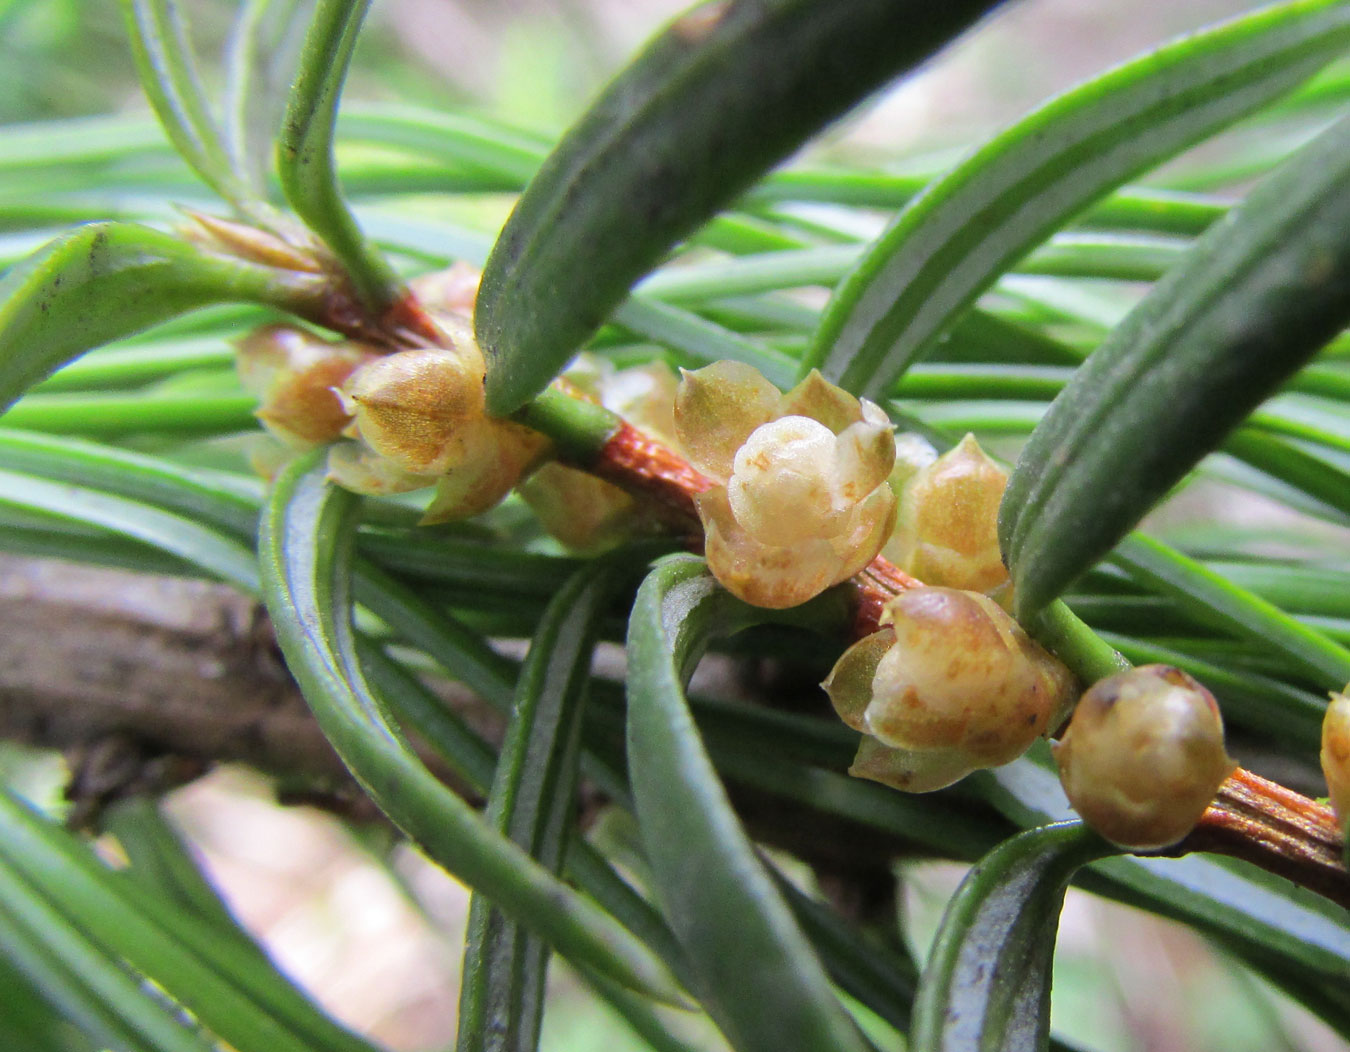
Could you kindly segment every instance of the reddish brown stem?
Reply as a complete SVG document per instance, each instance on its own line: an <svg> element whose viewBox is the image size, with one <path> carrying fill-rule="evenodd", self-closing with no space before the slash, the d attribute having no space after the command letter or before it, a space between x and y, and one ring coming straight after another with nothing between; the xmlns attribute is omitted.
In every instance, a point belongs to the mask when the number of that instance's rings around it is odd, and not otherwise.
<svg viewBox="0 0 1350 1052"><path fill-rule="evenodd" d="M687 461L672 450L627 423L623 423L603 447L592 468L595 474L631 492L644 495L686 520L691 528L698 528L699 521L695 501L696 496L714 487L715 483L694 469Z"/></svg>
<svg viewBox="0 0 1350 1052"><path fill-rule="evenodd" d="M1205 813L1196 829L1178 847L1178 851L1210 851L1240 858L1313 891L1345 907L1350 907L1350 875L1342 862L1342 836L1330 808L1239 767L1222 785L1214 803Z"/></svg>

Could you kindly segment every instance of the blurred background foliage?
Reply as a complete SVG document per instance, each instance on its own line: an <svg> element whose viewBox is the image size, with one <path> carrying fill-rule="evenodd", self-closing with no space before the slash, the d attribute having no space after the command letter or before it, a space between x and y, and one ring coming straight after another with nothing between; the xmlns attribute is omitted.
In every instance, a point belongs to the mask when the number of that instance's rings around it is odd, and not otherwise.
<svg viewBox="0 0 1350 1052"><path fill-rule="evenodd" d="M243 922L263 940L285 970L352 1026L397 1049L441 1048L451 1042L467 893L412 852L374 833L310 810L274 806L269 785L242 770L223 770L175 794L168 809ZM549 138L566 127L603 83L662 22L685 6L683 0L509 0L383 0L373 7L346 92L347 101L401 102L481 112ZM854 158L898 171L935 169L975 138L1024 112L1040 99L1167 36L1256 5L1242 0L1138 0L1023 0L945 53L937 64L852 116L810 147L817 155ZM1334 1049L1347 1046L1304 1011L1183 928L1074 891L1069 898L1056 962L1055 1030L1103 1052L1212 1048L1229 1050ZM6 124L99 114L148 112L135 79L119 11L109 0L0 0L0 121ZM621 1022L556 960L542 1046L551 1050L639 1047ZM952 866L925 864L906 868L903 933L920 957L960 871ZM440 197L426 193L390 202L411 218L430 211L492 234L511 205L506 195ZM219 56L236 10L227 0L186 3L209 90L220 86ZM6 779L56 809L61 770L49 759L4 746L0 753ZM1312 124L1236 130L1197 156L1240 153L1247 142L1282 151L1312 132ZM378 174L380 151L365 144L339 153L344 172L368 160ZM671 1017L696 1048L722 1047L711 1029ZM21 198L31 173L0 174L0 197ZM1191 155L1153 178L1184 187ZM188 180L171 196L188 204L207 195ZM619 842L632 833L617 825L601 832ZM180 167L166 156L149 163Z"/></svg>

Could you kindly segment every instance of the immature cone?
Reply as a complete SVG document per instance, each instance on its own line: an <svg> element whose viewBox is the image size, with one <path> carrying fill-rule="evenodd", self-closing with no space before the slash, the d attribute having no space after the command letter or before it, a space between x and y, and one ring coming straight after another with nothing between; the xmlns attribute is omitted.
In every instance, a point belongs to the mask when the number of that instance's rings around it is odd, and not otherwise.
<svg viewBox="0 0 1350 1052"><path fill-rule="evenodd" d="M470 431L485 420L481 360L455 349L424 348L391 353L359 369L341 389L346 403L354 418L354 433L375 452L409 473L432 475L439 474L464 455L465 446L477 438Z"/></svg>
<svg viewBox="0 0 1350 1052"><path fill-rule="evenodd" d="M1333 693L1322 724L1321 765L1328 787L1330 802L1339 824L1344 829L1350 820L1350 697L1341 693Z"/></svg>
<svg viewBox="0 0 1350 1052"><path fill-rule="evenodd" d="M1236 764L1225 752L1221 716L1212 694L1186 673L1165 665L1146 665L1123 672L1098 682L1082 696L1055 755L1067 798L1086 823L1109 840L1134 850L1157 850L1181 841L1195 826Z"/></svg>
<svg viewBox="0 0 1350 1052"><path fill-rule="evenodd" d="M351 341L330 342L295 326L276 324L257 329L237 343L236 366L242 386L261 400L256 415L271 433L290 446L302 448L335 440L350 423L350 415L335 390L359 367L380 357L374 348Z"/></svg>
<svg viewBox="0 0 1350 1052"><path fill-rule="evenodd" d="M784 396L748 364L720 362L683 375L675 403L675 424L680 443L694 468L720 484L695 498L704 529L710 570L727 589L750 604L771 608L794 607L860 571L876 555L893 522L895 498L886 480L895 459L893 427L880 408L827 382L815 371Z"/></svg>
<svg viewBox="0 0 1350 1052"><path fill-rule="evenodd" d="M957 446L910 476L899 492L899 511L894 532L883 548L883 555L906 572L930 584L989 593L1006 582L1009 576L1002 561L997 532L997 513L1009 475L983 452L973 435L967 434Z"/></svg>
<svg viewBox="0 0 1350 1052"><path fill-rule="evenodd" d="M1075 683L1067 668L1040 647L992 599L977 593L944 588L916 588L898 595L885 609L891 624L846 650L824 685L843 721L876 741L864 740L852 772L914 793L948 786L972 771L1009 762L1024 753L1074 695Z"/></svg>
<svg viewBox="0 0 1350 1052"><path fill-rule="evenodd" d="M497 504L540 457L547 443L540 434L515 423L486 417L483 384L485 366L482 354L461 321L441 315L447 338L445 347L413 349L386 355L356 370L342 387L342 400L353 419L348 432L361 443L355 452L337 447L330 457L330 476L345 487L368 494L395 492L435 484L439 489L423 521L438 522L475 515Z"/></svg>

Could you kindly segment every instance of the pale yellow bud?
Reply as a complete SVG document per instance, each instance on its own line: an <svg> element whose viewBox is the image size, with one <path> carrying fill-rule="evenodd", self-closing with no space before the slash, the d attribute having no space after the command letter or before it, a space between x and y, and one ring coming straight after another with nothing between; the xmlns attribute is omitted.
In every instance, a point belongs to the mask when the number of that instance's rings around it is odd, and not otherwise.
<svg viewBox="0 0 1350 1052"><path fill-rule="evenodd" d="M1020 756L1046 729L1050 718L1077 688L1067 668L1032 640L1003 609L987 597L974 592L932 587L912 589L899 595L885 608L896 641L878 661L872 685L872 697L863 714L863 729L890 747L908 750L957 749L973 768L997 766Z"/></svg>
<svg viewBox="0 0 1350 1052"><path fill-rule="evenodd" d="M242 386L261 400L255 415L273 435L295 448L336 440L351 419L336 390L358 368L381 357L373 348L355 342L328 342L296 326L272 325L254 331L237 343L236 366Z"/></svg>
<svg viewBox="0 0 1350 1052"><path fill-rule="evenodd" d="M894 520L895 498L886 480L894 461L893 429L883 410L828 383L815 370L789 393L781 394L755 370L741 363L721 362L683 376L675 401L675 422L681 443L694 466L722 485L697 496L696 502L705 530L705 549L711 571L726 588L748 603L776 609L798 605L858 572L875 557Z"/></svg>
<svg viewBox="0 0 1350 1052"><path fill-rule="evenodd" d="M1344 828L1350 820L1350 697L1341 693L1333 693L1323 721L1320 759L1323 772L1327 783L1330 802L1339 824Z"/></svg>
<svg viewBox="0 0 1350 1052"><path fill-rule="evenodd" d="M393 462L399 469L416 474L439 474L465 455L466 429L484 418L483 359L476 347L471 350L429 348L404 351L382 357L355 372L341 390L354 417L358 436L374 451Z"/></svg>
<svg viewBox="0 0 1350 1052"><path fill-rule="evenodd" d="M1054 749L1062 783L1071 804L1089 826L1111 841L1136 850L1155 850L1177 843L1193 829L1236 764L1225 752L1221 715L1212 694L1186 673L1165 665L1148 665L1125 671L1096 683L1082 696L1061 742Z"/></svg>
<svg viewBox="0 0 1350 1052"><path fill-rule="evenodd" d="M185 215L197 225L181 230L188 240L205 244L212 249L278 269L318 274L323 272L321 250L307 230L297 224L282 236L272 231L184 208Z"/></svg>
<svg viewBox="0 0 1350 1052"><path fill-rule="evenodd" d="M919 750L894 748L864 734L849 772L852 776L876 781L906 792L917 793L930 792L952 784L979 766L959 748L944 748ZM873 686L879 664L896 643L895 631L887 627L864 638L847 649L822 685L843 722L857 731L866 731L865 714L873 698Z"/></svg>
<svg viewBox="0 0 1350 1052"><path fill-rule="evenodd" d="M927 583L988 593L1003 584L1008 576L1001 557L997 534L998 511L1008 474L985 454L973 436L968 433L956 447L916 473L903 486L895 531L882 553L899 567Z"/></svg>
<svg viewBox="0 0 1350 1052"><path fill-rule="evenodd" d="M723 482L730 477L735 453L756 428L778 416L782 394L753 367L739 362L721 361L695 371L682 370L674 410L675 425L679 442L693 467L710 478Z"/></svg>
<svg viewBox="0 0 1350 1052"><path fill-rule="evenodd" d="M737 452L727 490L729 503L738 524L764 544L787 546L810 539L834 537L845 527L851 504L841 495L836 465L836 437L827 427L807 417L787 416L767 423L754 430Z"/></svg>

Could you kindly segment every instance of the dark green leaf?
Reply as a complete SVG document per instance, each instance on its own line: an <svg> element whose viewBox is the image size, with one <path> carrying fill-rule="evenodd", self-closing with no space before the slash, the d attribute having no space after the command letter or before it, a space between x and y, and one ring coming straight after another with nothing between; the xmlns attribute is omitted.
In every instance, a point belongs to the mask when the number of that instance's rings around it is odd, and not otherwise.
<svg viewBox="0 0 1350 1052"><path fill-rule="evenodd" d="M285 195L292 208L325 243L343 265L363 305L378 318L393 305L399 291L399 280L377 249L365 239L341 192L333 152L333 134L340 97L359 31L370 0L319 0L301 52L297 76L292 88L278 145L278 170Z"/></svg>
<svg viewBox="0 0 1350 1052"><path fill-rule="evenodd" d="M699 997L734 1046L742 1052L804 1050L840 1052L868 1047L829 986L827 975L744 833L700 740L685 700L683 684L712 634L733 631L764 615L735 601L717 585L700 559L672 556L651 573L639 591L629 628L629 770L639 824L659 899L690 961Z"/></svg>
<svg viewBox="0 0 1350 1052"><path fill-rule="evenodd" d="M1063 95L997 137L929 189L903 213L836 293L802 368L819 366L825 375L850 390L875 399L886 393L909 365L929 351L960 314L1010 266L1099 197L1132 177L1292 88L1343 51L1350 38L1350 8L1338 0L1281 4L1149 53Z"/></svg>
<svg viewBox="0 0 1350 1052"><path fill-rule="evenodd" d="M235 940L265 961L266 955L238 923L223 899L200 869L176 831L162 812L160 802L149 797L129 797L112 804L102 815L101 828L116 837L127 857L131 877L181 908L215 924L220 937Z"/></svg>
<svg viewBox="0 0 1350 1052"><path fill-rule="evenodd" d="M111 494L77 488L30 475L0 470L0 505L42 511L68 521L97 526L129 538L146 542L164 551L175 555L226 582L242 586L249 591L257 591L256 562L251 551L236 540L182 516Z"/></svg>
<svg viewBox="0 0 1350 1052"><path fill-rule="evenodd" d="M0 281L0 409L5 408L33 384L87 350L197 308L232 301L264 303L305 314L315 313L322 296L322 281L314 275L271 269L199 249L179 237L135 224L99 223L78 228L55 240L10 270Z"/></svg>
<svg viewBox="0 0 1350 1052"><path fill-rule="evenodd" d="M248 540L255 536L261 487L255 480L187 468L170 461L80 440L0 429L0 460L9 468L49 479L102 490L169 511Z"/></svg>
<svg viewBox="0 0 1350 1052"><path fill-rule="evenodd" d="M1350 320L1350 119L1345 118L1303 149L1222 222L1200 238L1186 259L1137 306L1067 385L1033 433L1011 477L1000 512L1000 541L1012 572L1019 617L1025 621L1114 545L1156 501L1260 402Z"/></svg>
<svg viewBox="0 0 1350 1052"><path fill-rule="evenodd" d="M20 970L4 936L0 935L0 942L6 946L5 952L0 954L0 989L7 990L7 996L0 1000L0 1038L10 1047L23 1049L27 1052L95 1052L92 1039L71 1041L71 1018L76 1013L58 1007L50 996Z"/></svg>
<svg viewBox="0 0 1350 1052"><path fill-rule="evenodd" d="M373 799L433 859L549 940L558 951L627 985L666 1000L679 996L659 961L612 918L556 880L515 845L490 828L476 812L430 773L388 718L361 671L350 624L349 579L357 498L324 482L323 458L301 457L279 476L260 529L259 551L266 601L287 661L327 737Z"/></svg>
<svg viewBox="0 0 1350 1052"><path fill-rule="evenodd" d="M596 626L617 583L617 567L612 564L583 569L555 596L539 625L519 677L512 716L502 747L486 813L487 820L553 873L560 872L572 828L582 714ZM548 946L477 893L471 900L460 994L457 1052L535 1052L543 1010Z"/></svg>
<svg viewBox="0 0 1350 1052"><path fill-rule="evenodd" d="M899 72L921 61L991 7L991 0L958 0L936 5L918 0L852 0L825 4L814 0L733 1L701 5L673 23L612 83L544 164L504 228L485 269L474 325L488 358L488 410L504 416L541 391L632 286L675 244L815 132Z"/></svg>
<svg viewBox="0 0 1350 1052"><path fill-rule="evenodd" d="M908 1047L914 1052L1036 1052L1048 1047L1051 970L1060 914L1067 885L1080 865L1119 851L1079 823L1031 829L1001 844L973 866L947 907L919 985Z"/></svg>

